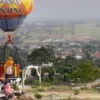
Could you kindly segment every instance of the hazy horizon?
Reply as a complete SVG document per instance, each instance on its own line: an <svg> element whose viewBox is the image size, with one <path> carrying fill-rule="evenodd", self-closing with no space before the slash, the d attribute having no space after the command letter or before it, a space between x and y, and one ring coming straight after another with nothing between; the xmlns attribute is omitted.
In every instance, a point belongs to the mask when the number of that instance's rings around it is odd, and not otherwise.
<svg viewBox="0 0 100 100"><path fill-rule="evenodd" d="M26 21L38 21L53 20L74 20L89 19L99 19L100 17L99 8L100 10L100 0L34 0L34 8L31 14L27 16L29 17L26 18Z"/></svg>

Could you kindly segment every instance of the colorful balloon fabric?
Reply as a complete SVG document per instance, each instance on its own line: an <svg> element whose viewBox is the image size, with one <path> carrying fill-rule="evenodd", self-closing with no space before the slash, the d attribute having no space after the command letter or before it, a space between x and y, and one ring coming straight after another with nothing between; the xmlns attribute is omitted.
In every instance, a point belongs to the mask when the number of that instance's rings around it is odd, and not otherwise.
<svg viewBox="0 0 100 100"><path fill-rule="evenodd" d="M0 0L0 28L4 31L8 32L9 31L13 31L20 26L23 21L28 14L31 13L31 12L33 8L33 0Z"/></svg>

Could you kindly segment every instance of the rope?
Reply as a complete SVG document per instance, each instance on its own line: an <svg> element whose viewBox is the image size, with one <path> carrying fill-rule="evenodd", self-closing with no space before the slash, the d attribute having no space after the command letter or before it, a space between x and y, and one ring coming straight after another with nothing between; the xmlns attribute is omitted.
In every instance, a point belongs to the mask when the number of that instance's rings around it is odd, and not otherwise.
<svg viewBox="0 0 100 100"><path fill-rule="evenodd" d="M18 27L15 31L10 33L11 32L4 32L1 28L0 31L3 35L4 37L8 39L8 35L11 35L13 39L13 37L15 37L18 31Z"/></svg>

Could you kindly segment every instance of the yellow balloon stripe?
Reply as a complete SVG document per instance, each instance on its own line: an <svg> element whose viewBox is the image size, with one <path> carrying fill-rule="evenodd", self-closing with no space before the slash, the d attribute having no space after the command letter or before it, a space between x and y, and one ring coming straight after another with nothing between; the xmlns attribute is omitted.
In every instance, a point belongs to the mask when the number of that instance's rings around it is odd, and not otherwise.
<svg viewBox="0 0 100 100"><path fill-rule="evenodd" d="M12 4L8 6L11 8L15 8L19 7L15 4Z"/></svg>
<svg viewBox="0 0 100 100"><path fill-rule="evenodd" d="M30 1L26 0L22 0L22 2L27 10L28 11L30 7L33 3L33 0L28 0Z"/></svg>
<svg viewBox="0 0 100 100"><path fill-rule="evenodd" d="M22 5L23 3L26 9L27 9L28 4L28 0L22 0Z"/></svg>
<svg viewBox="0 0 100 100"><path fill-rule="evenodd" d="M1 0L1 2L0 2L0 9L4 4L7 4L9 6L9 8L17 8L19 5L18 5L14 2L14 0L12 0L11 5L10 2L9 3L7 2L6 3L3 3L3 0ZM33 0L21 0L21 3L24 4L25 7L26 9L28 11L30 7L33 4ZM15 0L16 1L16 0Z"/></svg>
<svg viewBox="0 0 100 100"><path fill-rule="evenodd" d="M2 7L3 3L0 3L0 7Z"/></svg>

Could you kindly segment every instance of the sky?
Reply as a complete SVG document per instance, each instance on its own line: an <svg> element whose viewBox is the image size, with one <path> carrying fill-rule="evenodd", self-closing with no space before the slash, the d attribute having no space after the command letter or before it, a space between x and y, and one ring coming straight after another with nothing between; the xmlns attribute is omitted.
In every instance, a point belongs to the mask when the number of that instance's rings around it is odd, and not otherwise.
<svg viewBox="0 0 100 100"><path fill-rule="evenodd" d="M74 20L89 19L95 19L100 18L100 0L34 0L34 8L31 14L27 16L29 17L26 18L27 21L37 21L52 20Z"/></svg>

